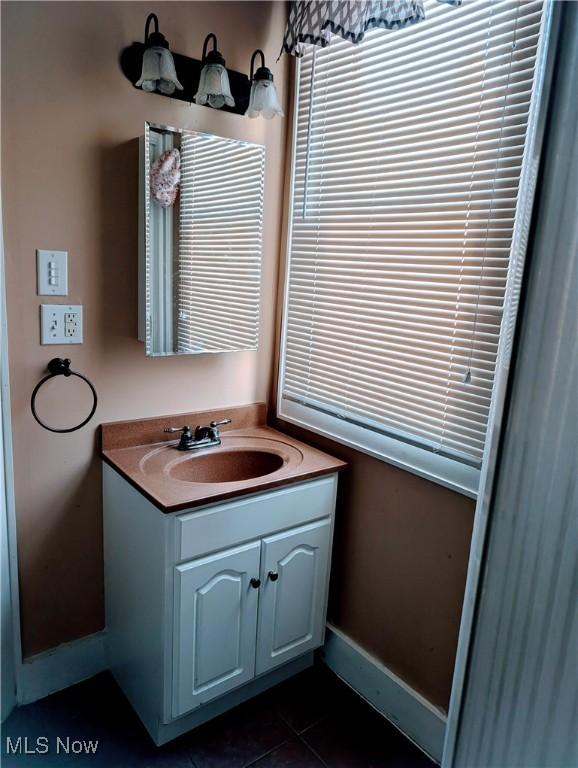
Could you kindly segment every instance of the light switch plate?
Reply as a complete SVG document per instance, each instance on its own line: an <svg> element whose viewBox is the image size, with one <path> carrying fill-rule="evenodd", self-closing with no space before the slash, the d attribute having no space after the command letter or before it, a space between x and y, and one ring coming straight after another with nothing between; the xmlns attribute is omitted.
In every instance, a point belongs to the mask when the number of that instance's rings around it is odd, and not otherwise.
<svg viewBox="0 0 578 768"><path fill-rule="evenodd" d="M67 262L68 253L64 251L45 250L37 249L37 295L68 295L68 285Z"/></svg>
<svg viewBox="0 0 578 768"><path fill-rule="evenodd" d="M41 309L41 344L83 344L83 318L82 305L42 304Z"/></svg>

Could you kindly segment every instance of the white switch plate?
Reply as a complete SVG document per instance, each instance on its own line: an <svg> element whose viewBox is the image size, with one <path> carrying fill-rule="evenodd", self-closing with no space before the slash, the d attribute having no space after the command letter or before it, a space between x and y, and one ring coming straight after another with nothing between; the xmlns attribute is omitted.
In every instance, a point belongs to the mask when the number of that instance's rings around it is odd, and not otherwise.
<svg viewBox="0 0 578 768"><path fill-rule="evenodd" d="M37 249L37 295L68 295L68 285L67 262L68 253L64 251L43 250Z"/></svg>
<svg viewBox="0 0 578 768"><path fill-rule="evenodd" d="M83 344L83 318L82 305L42 304L41 309L41 344Z"/></svg>

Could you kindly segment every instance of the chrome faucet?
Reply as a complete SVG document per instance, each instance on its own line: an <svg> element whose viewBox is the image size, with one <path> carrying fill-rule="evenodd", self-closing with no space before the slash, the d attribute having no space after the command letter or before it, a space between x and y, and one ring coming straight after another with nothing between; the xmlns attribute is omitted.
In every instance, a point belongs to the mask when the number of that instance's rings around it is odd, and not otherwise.
<svg viewBox="0 0 578 768"><path fill-rule="evenodd" d="M162 430L166 433L182 433L177 449L183 451L195 450L211 446L217 446L221 444L221 439L218 427L227 424L231 423L231 419L227 418L218 421L213 419L208 427L197 425L193 434L191 427L186 425L182 427L169 427Z"/></svg>

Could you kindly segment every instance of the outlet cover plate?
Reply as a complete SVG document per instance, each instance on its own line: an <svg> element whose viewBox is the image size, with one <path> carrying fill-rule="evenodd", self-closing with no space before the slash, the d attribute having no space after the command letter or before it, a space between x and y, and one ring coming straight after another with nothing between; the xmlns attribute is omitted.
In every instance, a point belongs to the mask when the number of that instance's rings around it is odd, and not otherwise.
<svg viewBox="0 0 578 768"><path fill-rule="evenodd" d="M83 344L83 310L82 305L44 304L41 307L41 344L46 345L51 344Z"/></svg>
<svg viewBox="0 0 578 768"><path fill-rule="evenodd" d="M37 295L61 295L66 296L68 293L68 278L67 263L68 255L67 251L61 251L45 250L37 249Z"/></svg>

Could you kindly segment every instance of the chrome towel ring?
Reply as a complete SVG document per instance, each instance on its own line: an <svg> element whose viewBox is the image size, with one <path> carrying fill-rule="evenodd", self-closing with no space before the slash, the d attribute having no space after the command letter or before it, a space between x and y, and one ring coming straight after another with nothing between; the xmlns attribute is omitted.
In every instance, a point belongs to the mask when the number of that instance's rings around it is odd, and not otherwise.
<svg viewBox="0 0 578 768"><path fill-rule="evenodd" d="M78 430L87 424L93 416L97 408L98 400L96 391L92 383L85 376L70 369L71 359L54 358L48 363L47 370L49 371L48 375L41 379L34 389L31 398L31 407L32 413L36 421L46 430L57 433L69 433ZM37 394L44 383L53 378L62 375L66 377L74 376L83 380L89 387L93 396L93 404L89 414L81 423L73 427L60 429L51 427L45 424L39 417L36 411L35 403Z"/></svg>

